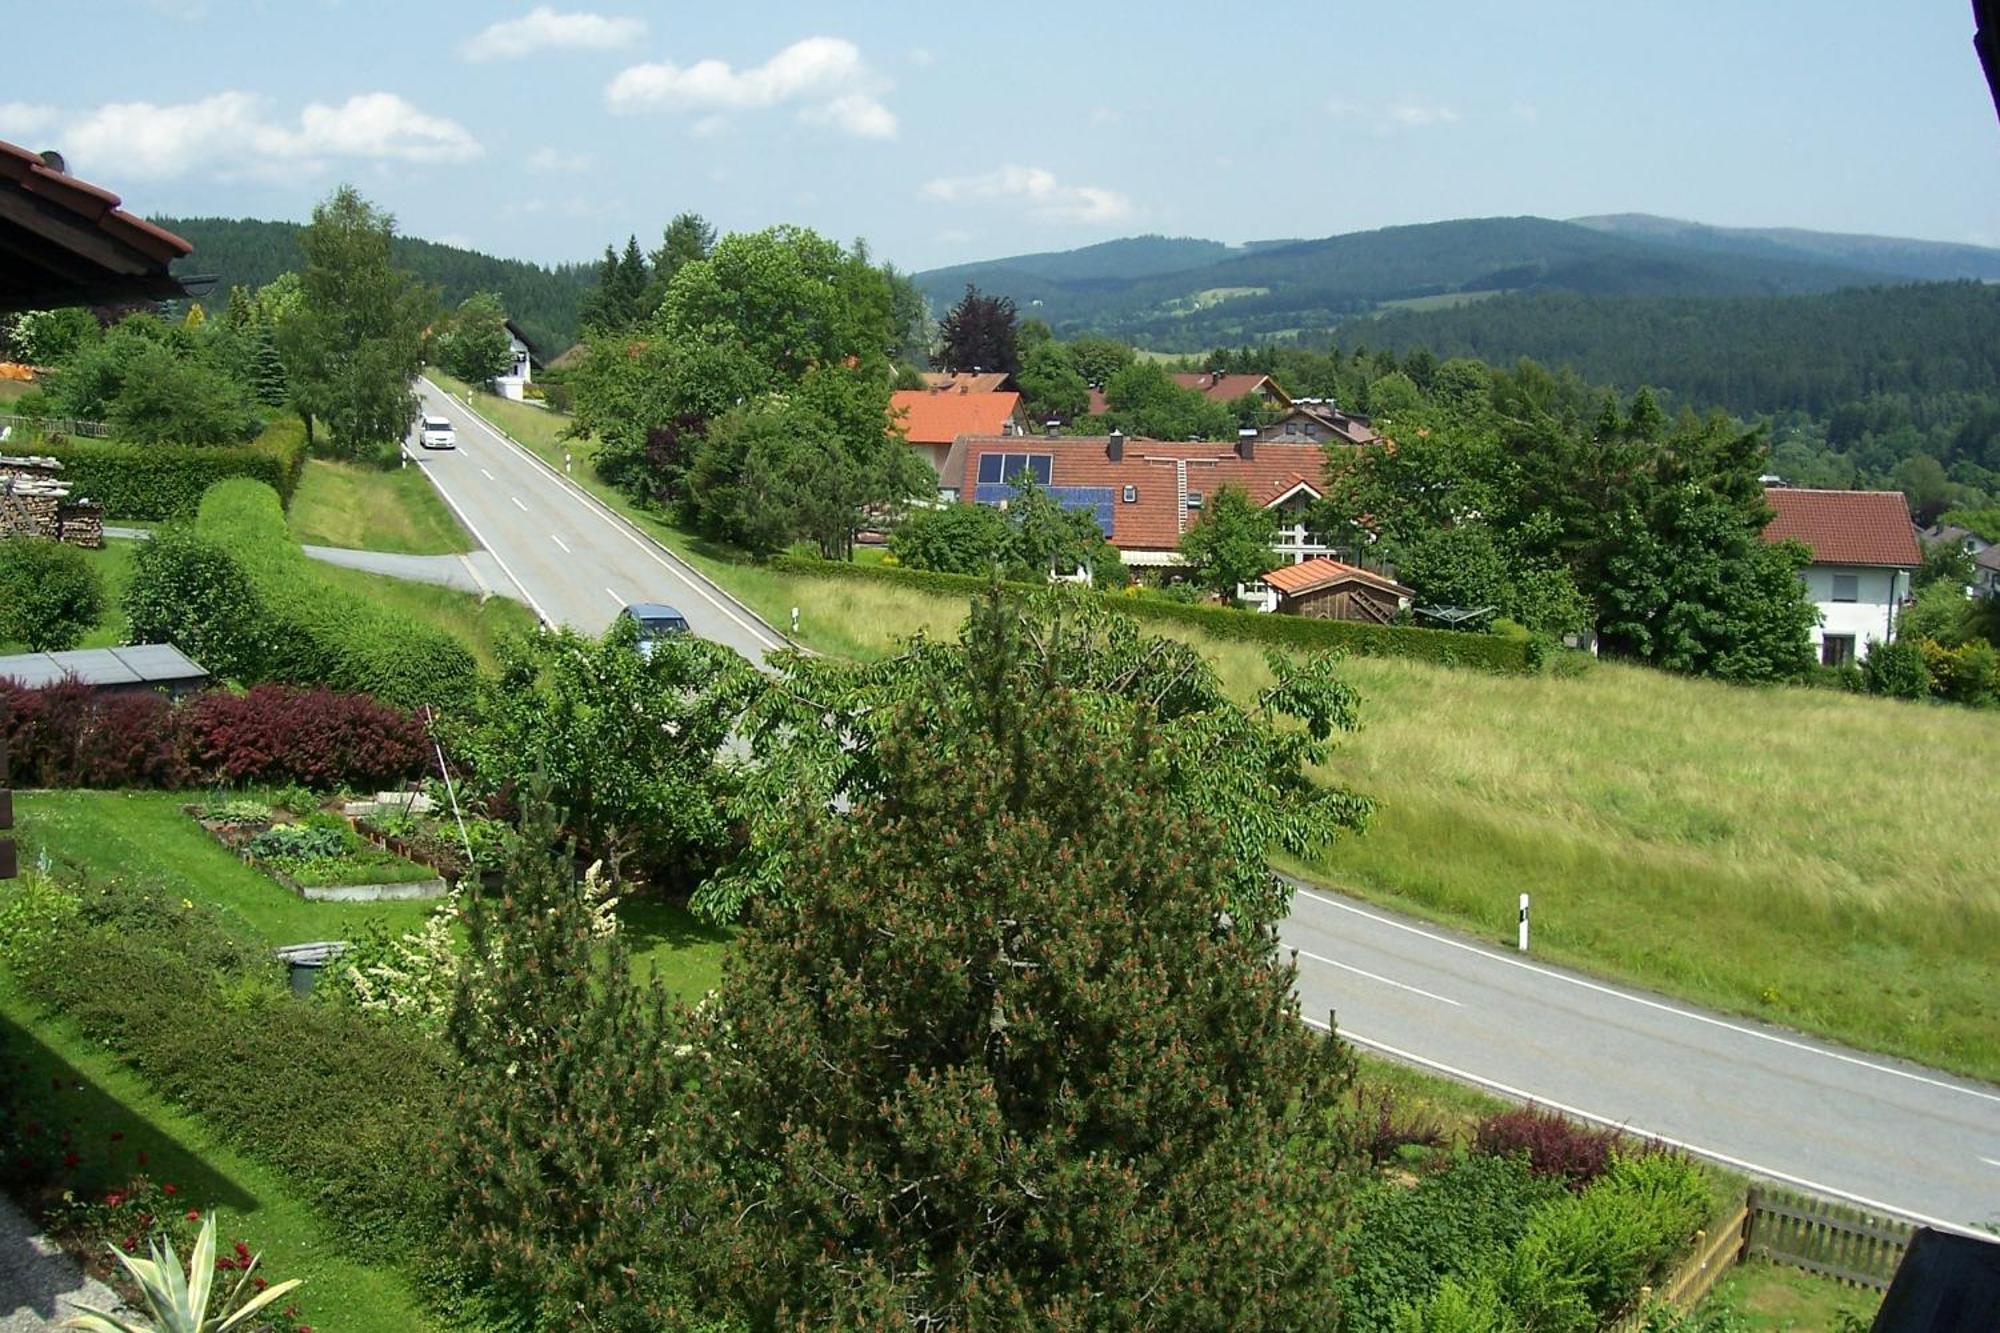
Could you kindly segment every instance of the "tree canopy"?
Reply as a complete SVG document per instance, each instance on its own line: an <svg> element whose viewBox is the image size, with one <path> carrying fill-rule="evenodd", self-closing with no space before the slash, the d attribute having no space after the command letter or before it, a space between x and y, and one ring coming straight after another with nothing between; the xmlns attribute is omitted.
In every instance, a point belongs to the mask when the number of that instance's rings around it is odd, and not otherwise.
<svg viewBox="0 0 2000 1333"><path fill-rule="evenodd" d="M983 295L969 284L962 299L938 323L941 369L953 372L1003 372L1011 375L1020 369L1017 341L1015 304L1011 298Z"/></svg>

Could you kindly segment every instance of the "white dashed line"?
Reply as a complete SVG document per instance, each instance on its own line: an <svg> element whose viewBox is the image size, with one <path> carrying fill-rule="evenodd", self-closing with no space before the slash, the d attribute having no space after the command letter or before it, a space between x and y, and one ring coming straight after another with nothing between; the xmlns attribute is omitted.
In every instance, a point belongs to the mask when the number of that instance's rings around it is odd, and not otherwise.
<svg viewBox="0 0 2000 1333"><path fill-rule="evenodd" d="M571 554L571 549L562 541L561 537L550 534L553 542L566 554Z"/></svg>
<svg viewBox="0 0 2000 1333"><path fill-rule="evenodd" d="M496 480L491 472L483 468L479 469L484 477L490 481Z"/></svg>
<svg viewBox="0 0 2000 1333"><path fill-rule="evenodd" d="M517 497L510 495L509 499L521 512L525 513L529 512L527 506Z"/></svg>
<svg viewBox="0 0 2000 1333"><path fill-rule="evenodd" d="M1444 1003L1453 1007L1462 1007L1461 1002L1307 951L1294 949L1295 954L1385 985Z"/></svg>
<svg viewBox="0 0 2000 1333"><path fill-rule="evenodd" d="M605 590L612 602L622 610L627 604L625 599L613 589L606 587Z"/></svg>

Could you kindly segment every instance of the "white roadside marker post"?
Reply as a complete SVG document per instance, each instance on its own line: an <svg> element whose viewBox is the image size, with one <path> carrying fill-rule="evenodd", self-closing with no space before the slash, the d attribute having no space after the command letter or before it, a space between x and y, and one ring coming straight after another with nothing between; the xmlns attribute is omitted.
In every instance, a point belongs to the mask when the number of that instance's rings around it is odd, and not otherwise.
<svg viewBox="0 0 2000 1333"><path fill-rule="evenodd" d="M790 638L797 639L799 631L800 608L793 605L790 609Z"/></svg>
<svg viewBox="0 0 2000 1333"><path fill-rule="evenodd" d="M1519 895L1518 924L1518 951L1524 953L1529 951L1529 918L1530 898L1528 893L1524 892Z"/></svg>

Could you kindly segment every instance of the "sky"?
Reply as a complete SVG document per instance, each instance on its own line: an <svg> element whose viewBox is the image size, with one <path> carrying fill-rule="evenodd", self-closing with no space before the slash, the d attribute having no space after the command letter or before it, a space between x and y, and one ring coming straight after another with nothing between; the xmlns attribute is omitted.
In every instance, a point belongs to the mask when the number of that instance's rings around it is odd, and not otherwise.
<svg viewBox="0 0 2000 1333"><path fill-rule="evenodd" d="M726 231L798 222L914 269L1155 233L1230 241L1313 236L1460 217L1650 212L1721 225L1793 226L2000 245L2000 121L1971 47L1971 7L1962 0L1518 0L1512 3L1313 0L1127 4L1025 0L961 7L896 3L473 3L455 0L75 0L10 6L0 139L63 152L73 173L114 191L138 213L299 219L343 180L395 214L404 233L541 262L588 259L633 232L651 246L674 213L696 210Z"/></svg>

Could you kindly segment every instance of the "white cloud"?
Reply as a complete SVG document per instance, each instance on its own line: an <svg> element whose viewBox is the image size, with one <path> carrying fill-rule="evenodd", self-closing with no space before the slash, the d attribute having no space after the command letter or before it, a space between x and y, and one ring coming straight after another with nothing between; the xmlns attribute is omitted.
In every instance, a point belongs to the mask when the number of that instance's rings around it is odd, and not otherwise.
<svg viewBox="0 0 2000 1333"><path fill-rule="evenodd" d="M40 134L55 124L59 113L52 107L15 101L0 102L0 135L16 139Z"/></svg>
<svg viewBox="0 0 2000 1333"><path fill-rule="evenodd" d="M1378 137L1385 137L1398 132L1456 124L1460 118L1457 110L1440 103L1427 103L1408 100L1384 104L1362 104L1338 98L1328 101L1327 110L1336 117L1356 122L1368 128Z"/></svg>
<svg viewBox="0 0 2000 1333"><path fill-rule="evenodd" d="M577 173L589 170L594 163L591 155L567 153L552 147L544 146L531 153L526 160L526 165L531 171L558 173Z"/></svg>
<svg viewBox="0 0 2000 1333"><path fill-rule="evenodd" d="M936 58L933 52L926 48L912 48L907 54L907 59L910 64L919 68L929 68L935 65Z"/></svg>
<svg viewBox="0 0 2000 1333"><path fill-rule="evenodd" d="M75 116L58 116L60 143L75 170L145 178L171 177L198 170L220 177L311 174L324 168L330 159L420 163L463 162L480 156L484 150L468 131L454 121L425 113L393 93L357 94L338 106L315 102L303 108L295 126L271 118L260 96L229 90L189 103L162 105L143 102L109 103Z"/></svg>
<svg viewBox="0 0 2000 1333"><path fill-rule="evenodd" d="M802 121L828 125L856 137L883 139L896 137L898 120L877 98L887 85L870 70L855 44L839 38L809 37L787 47L761 65L737 70L724 61L709 59L684 67L665 62L634 65L619 73L606 88L606 100L613 111L630 113L652 109L691 110L714 114L795 105Z"/></svg>
<svg viewBox="0 0 2000 1333"><path fill-rule="evenodd" d="M647 29L644 20L633 18L613 18L588 12L560 13L548 6L539 6L521 18L494 23L468 40L462 47L463 58L474 62L519 59L553 50L605 51L626 48L642 39Z"/></svg>
<svg viewBox="0 0 2000 1333"><path fill-rule="evenodd" d="M947 203L975 200L1014 199L1027 201L1031 215L1047 221L1081 223L1115 222L1130 216L1133 210L1130 199L1116 191L1100 186L1063 184L1047 169L1010 165L978 175L932 179L920 189L924 197Z"/></svg>

